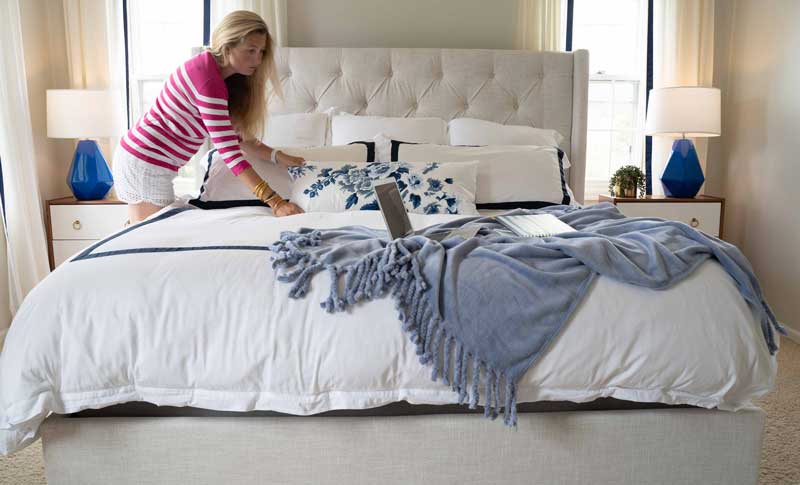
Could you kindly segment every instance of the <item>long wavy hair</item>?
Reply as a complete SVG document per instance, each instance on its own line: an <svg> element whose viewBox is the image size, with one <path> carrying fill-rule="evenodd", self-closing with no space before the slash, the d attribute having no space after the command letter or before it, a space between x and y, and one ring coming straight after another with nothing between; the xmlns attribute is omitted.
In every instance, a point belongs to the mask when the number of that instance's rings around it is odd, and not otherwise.
<svg viewBox="0 0 800 485"><path fill-rule="evenodd" d="M252 75L248 76L234 74L225 79L228 92L229 110L233 126L245 140L261 139L267 114L267 101L273 95L282 96L281 88L274 59L274 44L267 25L259 15L250 11L239 10L227 14L217 26L212 35L211 46L207 48L221 67L228 66L228 51L240 43L251 33L266 34L265 52L261 63Z"/></svg>

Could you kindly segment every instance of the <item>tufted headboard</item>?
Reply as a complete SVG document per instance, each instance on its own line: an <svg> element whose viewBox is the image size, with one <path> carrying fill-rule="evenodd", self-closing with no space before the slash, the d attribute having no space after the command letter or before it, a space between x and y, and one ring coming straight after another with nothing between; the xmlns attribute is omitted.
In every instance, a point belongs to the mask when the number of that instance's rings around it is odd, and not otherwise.
<svg viewBox="0 0 800 485"><path fill-rule="evenodd" d="M438 117L448 121L454 118L468 117L508 124L557 129L565 138L561 146L571 161L569 181L577 200L583 202L585 167L588 79L588 52L581 50L570 52L544 52L496 50L369 48L297 48L283 47L276 50L276 61L285 99L273 99L269 112L277 114L322 111L332 107L355 114L403 117Z"/></svg>

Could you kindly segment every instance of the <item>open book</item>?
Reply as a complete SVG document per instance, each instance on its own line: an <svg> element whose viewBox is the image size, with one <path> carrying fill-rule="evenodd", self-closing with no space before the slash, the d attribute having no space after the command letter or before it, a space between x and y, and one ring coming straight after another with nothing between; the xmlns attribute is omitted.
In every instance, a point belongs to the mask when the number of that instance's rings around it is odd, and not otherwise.
<svg viewBox="0 0 800 485"><path fill-rule="evenodd" d="M574 229L551 214L536 214L534 215L511 215L497 216L496 219L516 234L523 237L546 237L568 232L574 232Z"/></svg>

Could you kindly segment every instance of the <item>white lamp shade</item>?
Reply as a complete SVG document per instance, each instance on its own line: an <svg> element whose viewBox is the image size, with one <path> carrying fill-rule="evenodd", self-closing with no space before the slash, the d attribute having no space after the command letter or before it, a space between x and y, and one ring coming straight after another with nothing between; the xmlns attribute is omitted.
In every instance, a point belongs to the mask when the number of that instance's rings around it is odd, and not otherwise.
<svg viewBox="0 0 800 485"><path fill-rule="evenodd" d="M719 89L703 87L671 87L651 90L649 100L645 130L646 135L678 136L689 137L712 137L721 135L721 94Z"/></svg>
<svg viewBox="0 0 800 485"><path fill-rule="evenodd" d="M112 91L92 90L47 90L47 129L48 137L55 138L96 138L116 136L121 135L124 131L125 117L120 104Z"/></svg>

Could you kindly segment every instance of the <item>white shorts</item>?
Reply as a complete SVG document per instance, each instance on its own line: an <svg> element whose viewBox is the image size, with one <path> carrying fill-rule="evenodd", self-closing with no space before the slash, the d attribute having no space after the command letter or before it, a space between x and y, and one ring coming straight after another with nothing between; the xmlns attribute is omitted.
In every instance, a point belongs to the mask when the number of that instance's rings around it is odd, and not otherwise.
<svg viewBox="0 0 800 485"><path fill-rule="evenodd" d="M177 172L141 160L132 155L122 147L118 145L113 158L113 170L114 186L118 199L129 204L145 202L162 207L169 205L175 201L175 195L173 185L173 180L177 176Z"/></svg>

